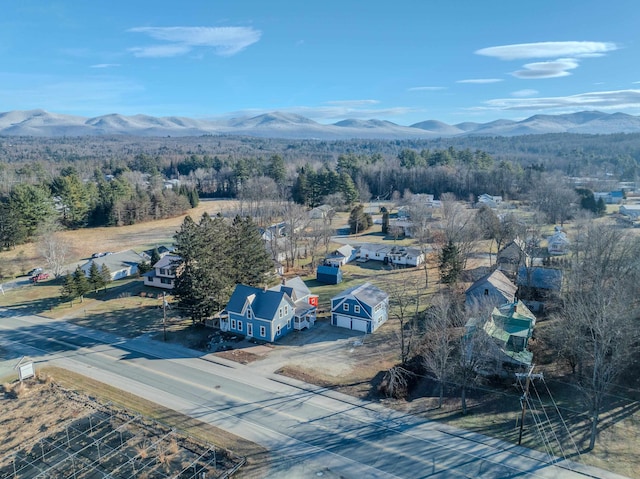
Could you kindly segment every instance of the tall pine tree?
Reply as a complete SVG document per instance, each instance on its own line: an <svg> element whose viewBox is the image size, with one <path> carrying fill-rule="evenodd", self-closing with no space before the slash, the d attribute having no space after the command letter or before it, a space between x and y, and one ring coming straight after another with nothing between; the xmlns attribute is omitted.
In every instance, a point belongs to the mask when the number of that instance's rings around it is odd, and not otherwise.
<svg viewBox="0 0 640 479"><path fill-rule="evenodd" d="M441 279L442 283L447 284L456 284L463 269L463 263L459 249L451 240L445 245L443 247L440 256L440 262L439 266Z"/></svg>
<svg viewBox="0 0 640 479"><path fill-rule="evenodd" d="M233 276L230 269L231 259L228 237L228 228L223 218L219 216L212 218L205 213L197 225L190 217L185 218L181 227L174 237L176 252L181 258L181 264L177 270L177 275L175 287L173 291L180 307L188 311L194 322L202 321L223 309L230 296L233 283Z"/></svg>
<svg viewBox="0 0 640 479"><path fill-rule="evenodd" d="M104 279L101 274L98 265L94 262L92 262L90 268L88 281L91 289L95 292L100 288L104 287L105 283Z"/></svg>
<svg viewBox="0 0 640 479"><path fill-rule="evenodd" d="M78 265L73 274L73 283L76 297L80 297L81 302L83 303L84 295L90 291L91 287L89 281L85 275L84 271Z"/></svg>
<svg viewBox="0 0 640 479"><path fill-rule="evenodd" d="M273 262L265 247L264 242L261 237L257 226L250 217L241 218L240 216L236 216L231 226L229 234L229 240L233 247L231 251L231 256L233 259L233 264L234 282L254 286L259 286L264 284L268 277L268 273L273 270Z"/></svg>

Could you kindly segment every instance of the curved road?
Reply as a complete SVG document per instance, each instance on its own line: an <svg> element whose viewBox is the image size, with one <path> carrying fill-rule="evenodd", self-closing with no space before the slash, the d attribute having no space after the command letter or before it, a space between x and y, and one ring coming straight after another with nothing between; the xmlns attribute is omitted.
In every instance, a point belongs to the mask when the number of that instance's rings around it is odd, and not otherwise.
<svg viewBox="0 0 640 479"><path fill-rule="evenodd" d="M36 316L12 316L10 311L0 309L0 344L17 356L28 355L41 363L48 362L73 370L219 427L267 447L275 456L268 477L407 478L570 478L621 478L615 474L565 461L550 462L544 454L487 437L410 416L367 402L273 374L261 374L245 366L175 345L155 342L144 337L127 339Z"/></svg>

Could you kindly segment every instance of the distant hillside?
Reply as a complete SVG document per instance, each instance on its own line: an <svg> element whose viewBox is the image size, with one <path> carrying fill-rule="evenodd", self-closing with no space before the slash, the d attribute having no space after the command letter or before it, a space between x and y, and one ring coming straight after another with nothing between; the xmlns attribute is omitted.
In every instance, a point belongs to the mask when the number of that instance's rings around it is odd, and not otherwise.
<svg viewBox="0 0 640 479"><path fill-rule="evenodd" d="M333 124L321 124L303 116L280 112L274 112L251 117L215 121L182 117L156 117L145 115L126 116L118 114L110 114L91 118L51 113L41 110L0 112L0 135L49 137L72 136L102 136L121 135L147 137L180 137L210 135L236 135L267 138L336 140L360 139L411 140L476 136L514 136L555 133L604 134L640 132L640 117L619 113L610 114L596 111L589 111L558 115L535 115L522 121L498 120L486 123L463 122L456 125L451 125L435 120L427 120L408 126L403 126L387 121L372 119L368 120L346 119Z"/></svg>

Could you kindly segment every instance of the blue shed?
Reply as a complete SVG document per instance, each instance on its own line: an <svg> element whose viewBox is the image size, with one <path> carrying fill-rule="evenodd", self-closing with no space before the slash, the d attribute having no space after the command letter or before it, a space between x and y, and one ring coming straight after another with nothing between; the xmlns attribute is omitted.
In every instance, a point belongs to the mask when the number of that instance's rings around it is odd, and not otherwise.
<svg viewBox="0 0 640 479"><path fill-rule="evenodd" d="M327 284L338 284L342 282L342 272L339 267L323 265L319 265L317 269L317 275L316 277L317 281Z"/></svg>

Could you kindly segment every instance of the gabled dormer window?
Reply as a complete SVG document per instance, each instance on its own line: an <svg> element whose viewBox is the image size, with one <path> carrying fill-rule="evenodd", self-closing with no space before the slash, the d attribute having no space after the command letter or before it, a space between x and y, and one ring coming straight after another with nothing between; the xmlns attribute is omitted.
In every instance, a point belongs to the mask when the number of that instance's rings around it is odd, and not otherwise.
<svg viewBox="0 0 640 479"><path fill-rule="evenodd" d="M246 313L246 317L249 319L253 318L252 317L252 313L251 309L248 308Z"/></svg>

